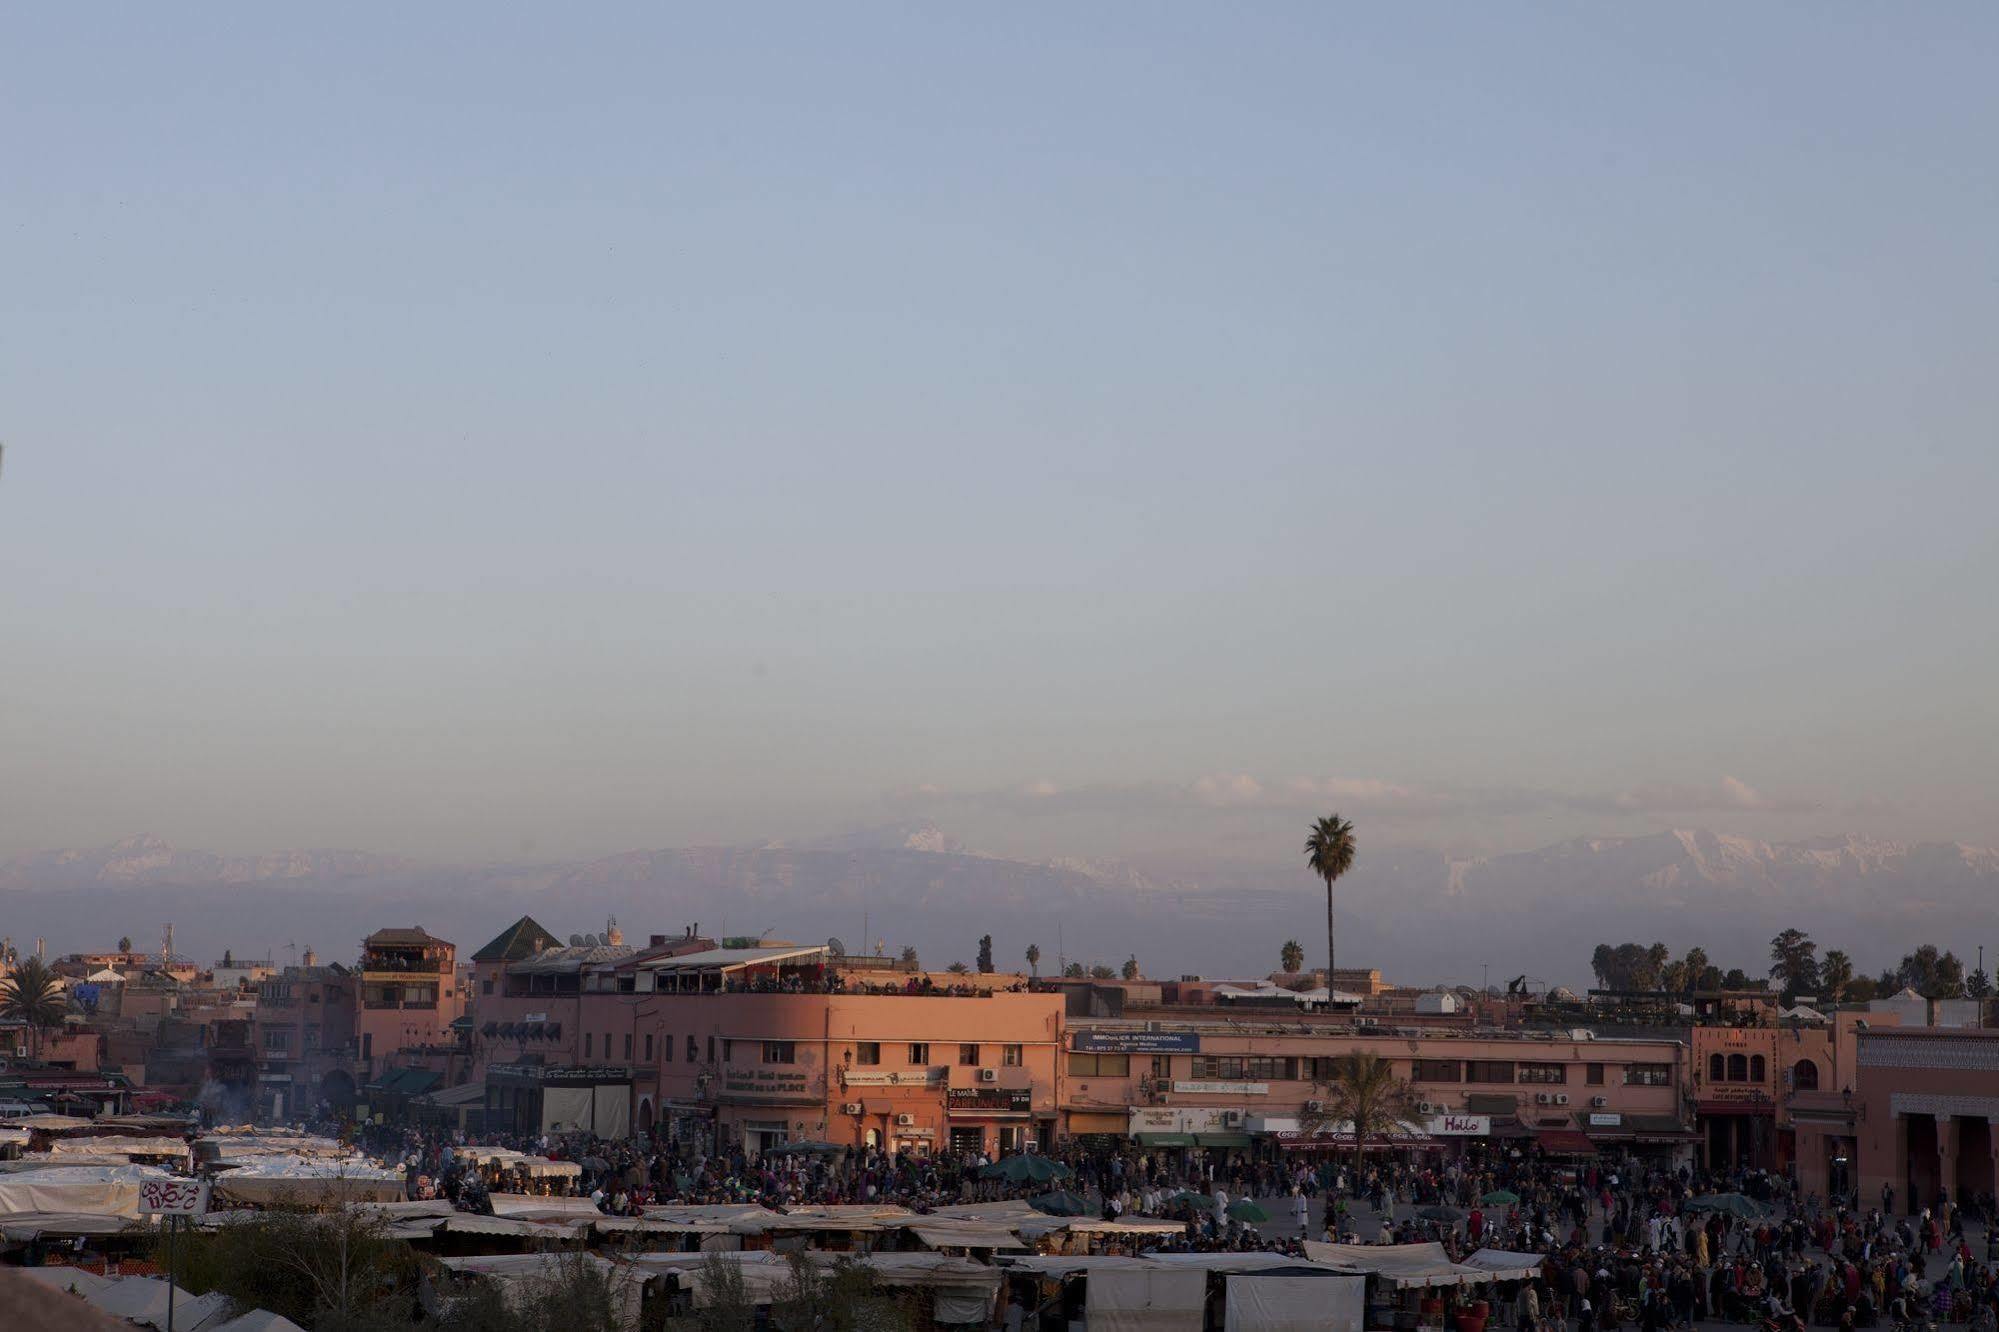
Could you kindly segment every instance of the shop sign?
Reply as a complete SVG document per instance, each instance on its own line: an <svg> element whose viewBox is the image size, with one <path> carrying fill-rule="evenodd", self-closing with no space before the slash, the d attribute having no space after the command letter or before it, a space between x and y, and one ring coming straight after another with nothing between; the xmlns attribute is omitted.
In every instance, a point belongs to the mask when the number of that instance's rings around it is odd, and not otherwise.
<svg viewBox="0 0 1999 1332"><path fill-rule="evenodd" d="M1613 1128L1622 1126L1622 1113L1610 1112L1594 1112L1589 1114L1587 1122L1589 1127L1604 1127Z"/></svg>
<svg viewBox="0 0 1999 1332"><path fill-rule="evenodd" d="M142 1214L197 1216L205 1215L208 1210L211 1186L209 1181L179 1178L141 1180L139 1192L139 1209Z"/></svg>
<svg viewBox="0 0 1999 1332"><path fill-rule="evenodd" d="M1175 1080L1172 1085L1173 1090L1178 1093L1221 1095L1253 1095L1260 1096L1269 1094L1269 1085L1265 1083L1244 1082Z"/></svg>
<svg viewBox="0 0 1999 1332"><path fill-rule="evenodd" d="M1428 1119L1426 1125L1427 1132L1432 1136L1450 1137L1455 1136L1487 1136L1491 1129L1491 1117L1486 1115L1468 1115L1446 1114Z"/></svg>
<svg viewBox="0 0 1999 1332"><path fill-rule="evenodd" d="M841 1078L844 1085L850 1087L875 1086L933 1086L944 1082L945 1070L940 1067L903 1070L841 1069Z"/></svg>
<svg viewBox="0 0 1999 1332"><path fill-rule="evenodd" d="M763 1068L752 1071L732 1071L724 1075L721 1089L727 1094L758 1096L803 1096L810 1093L809 1076L802 1072L793 1072L780 1069Z"/></svg>
<svg viewBox="0 0 1999 1332"><path fill-rule="evenodd" d="M1149 1054L1199 1053L1200 1048L1200 1034L1189 1032L1120 1031L1086 1030L1073 1033L1071 1049L1078 1052Z"/></svg>
<svg viewBox="0 0 1999 1332"><path fill-rule="evenodd" d="M1031 1112L1031 1088L997 1088L975 1087L950 1089L947 1094L947 1110L953 1113L980 1112L1016 1113L1025 1114Z"/></svg>
<svg viewBox="0 0 1999 1332"><path fill-rule="evenodd" d="M1232 1112L1220 1108L1202 1107L1139 1107L1131 1109L1128 1132L1132 1135L1162 1133L1192 1134L1231 1131L1235 1127L1224 1118Z"/></svg>

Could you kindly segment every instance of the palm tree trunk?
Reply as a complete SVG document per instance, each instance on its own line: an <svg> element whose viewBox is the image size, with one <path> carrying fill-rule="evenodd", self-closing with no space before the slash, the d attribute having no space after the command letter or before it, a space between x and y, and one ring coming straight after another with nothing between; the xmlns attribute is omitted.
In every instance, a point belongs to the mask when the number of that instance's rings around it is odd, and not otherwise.
<svg viewBox="0 0 1999 1332"><path fill-rule="evenodd" d="M1327 877L1327 929L1328 951L1327 985L1328 993L1328 1011L1332 1008L1334 985L1335 950L1334 905L1333 878Z"/></svg>

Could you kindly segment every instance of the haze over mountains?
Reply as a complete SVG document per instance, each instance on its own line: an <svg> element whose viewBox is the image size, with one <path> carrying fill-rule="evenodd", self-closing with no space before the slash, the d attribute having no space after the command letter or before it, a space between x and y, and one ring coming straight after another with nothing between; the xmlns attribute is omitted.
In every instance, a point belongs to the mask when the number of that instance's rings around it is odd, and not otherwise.
<svg viewBox="0 0 1999 1332"><path fill-rule="evenodd" d="M54 952L109 944L122 933L151 948L172 920L178 951L206 960L231 950L289 961L288 943L344 961L371 928L420 923L471 951L525 911L559 934L601 930L614 914L632 940L698 923L706 934L766 932L810 942L836 935L856 952L877 939L893 950L912 943L930 966L972 959L979 934L992 932L1000 965L1018 965L1028 943L1040 944L1045 970L1067 959L1116 963L1134 953L1152 976L1267 972L1287 937L1323 954L1323 893L1300 867L1177 859L1038 863L970 853L935 825L871 829L808 843L642 850L581 862L446 865L352 851L305 850L249 857L179 849L148 835L97 848L38 853L0 862L0 930L24 946L44 936ZM1478 982L1524 973L1553 983L1586 984L1592 946L1629 939L1704 946L1719 965L1763 971L1763 939L1792 924L1875 971L1925 941L1971 956L1981 941L1999 945L1999 852L1948 843L1901 843L1851 836L1773 843L1695 830L1576 840L1519 853L1464 861L1419 848L1368 854L1340 886L1341 964L1381 966L1395 980Z"/></svg>

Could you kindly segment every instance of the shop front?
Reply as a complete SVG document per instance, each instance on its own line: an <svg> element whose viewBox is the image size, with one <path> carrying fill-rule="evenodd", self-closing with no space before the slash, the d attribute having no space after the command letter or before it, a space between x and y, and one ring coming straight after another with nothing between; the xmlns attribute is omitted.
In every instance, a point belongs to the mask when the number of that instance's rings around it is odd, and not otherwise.
<svg viewBox="0 0 1999 1332"><path fill-rule="evenodd" d="M946 1114L951 1152L961 1154L984 1152L995 1155L1031 1150L1037 1141L1032 1116L1032 1094L1027 1086L1012 1088L979 1086L949 1088L946 1098Z"/></svg>
<svg viewBox="0 0 1999 1332"><path fill-rule="evenodd" d="M584 1132L600 1138L623 1138L631 1136L633 1074L630 1066L491 1064L486 1069L484 1121L489 1130L524 1135Z"/></svg>

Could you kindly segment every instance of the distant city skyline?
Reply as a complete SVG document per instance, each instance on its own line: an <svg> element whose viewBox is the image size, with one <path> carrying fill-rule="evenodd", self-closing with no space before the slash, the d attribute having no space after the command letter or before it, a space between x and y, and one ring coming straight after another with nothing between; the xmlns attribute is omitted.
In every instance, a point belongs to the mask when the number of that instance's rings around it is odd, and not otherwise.
<svg viewBox="0 0 1999 1332"><path fill-rule="evenodd" d="M1831 3L1720 10L1031 7L982 14L884 7L506 15L455 3L402 12L16 10L0 24L19 60L0 96L6 319L0 325L0 858L154 832L177 845L247 852L334 846L460 863L791 839L928 816L978 848L1031 857L1294 858L1309 815L1336 808L1360 825L1362 867L1387 847L1483 854L1689 825L1777 840L1846 833L1999 846L1999 620L1990 613L1999 554L1999 197L1998 10Z"/></svg>

